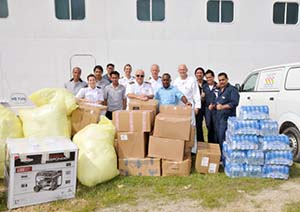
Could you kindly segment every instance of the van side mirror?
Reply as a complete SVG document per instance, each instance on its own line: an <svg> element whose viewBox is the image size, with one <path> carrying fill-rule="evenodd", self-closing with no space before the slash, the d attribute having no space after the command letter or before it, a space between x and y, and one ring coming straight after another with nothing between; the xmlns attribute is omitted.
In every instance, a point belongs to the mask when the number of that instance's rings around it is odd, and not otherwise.
<svg viewBox="0 0 300 212"><path fill-rule="evenodd" d="M241 87L242 88L240 84L238 83L236 85L235 83L235 87L239 90L237 91L241 91Z"/></svg>

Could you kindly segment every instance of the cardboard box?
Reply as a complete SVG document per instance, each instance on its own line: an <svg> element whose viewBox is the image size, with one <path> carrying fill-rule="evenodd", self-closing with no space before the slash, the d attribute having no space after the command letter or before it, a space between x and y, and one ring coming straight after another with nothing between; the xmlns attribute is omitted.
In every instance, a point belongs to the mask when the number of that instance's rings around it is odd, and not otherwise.
<svg viewBox="0 0 300 212"><path fill-rule="evenodd" d="M183 140L175 139L163 138L152 136L151 137L150 135L148 156L152 157L156 157L164 159L179 161L183 160L184 153L184 149L185 141Z"/></svg>
<svg viewBox="0 0 300 212"><path fill-rule="evenodd" d="M175 115L180 115L187 116L191 117L192 115L192 107L187 106L183 106L175 105L177 106L169 105L161 105L159 108L159 112L161 113Z"/></svg>
<svg viewBox="0 0 300 212"><path fill-rule="evenodd" d="M185 155L183 161L178 161L164 160L163 158L162 163L162 176L189 176L191 171L191 166L192 162L191 153L190 153L186 155Z"/></svg>
<svg viewBox="0 0 300 212"><path fill-rule="evenodd" d="M150 110L130 110L132 111L124 110L119 110L121 111L117 111L113 112L113 122L118 132L151 132L153 125L153 112Z"/></svg>
<svg viewBox="0 0 300 212"><path fill-rule="evenodd" d="M46 138L39 138L7 139L5 170L5 178L7 193L7 207L11 209L36 204L65 199L74 198L76 191L77 156L78 152L77 146L69 139L62 137L48 137Z"/></svg>
<svg viewBox="0 0 300 212"><path fill-rule="evenodd" d="M195 135L196 129L193 125L192 127L191 125L190 136L189 140L187 140L185 145L187 149L189 146L190 148L194 147L195 139Z"/></svg>
<svg viewBox="0 0 300 212"><path fill-rule="evenodd" d="M126 158L124 159L119 159L119 170L121 175L130 176L161 176L161 159L159 158L146 158L142 159L132 158Z"/></svg>
<svg viewBox="0 0 300 212"><path fill-rule="evenodd" d="M131 99L129 103L129 110L152 110L154 113L155 116L158 112L158 101L153 99L151 99L147 101L143 101L135 99Z"/></svg>
<svg viewBox="0 0 300 212"><path fill-rule="evenodd" d="M80 104L78 108L77 109L73 111L71 118L72 134L73 135L75 134L86 126L92 123L98 123L100 120L100 115L106 114L107 106L100 105L96 104Z"/></svg>
<svg viewBox="0 0 300 212"><path fill-rule="evenodd" d="M121 158L145 158L146 154L146 149L148 142L149 137L149 133L137 132L119 132L118 135L118 149L117 147L118 153L118 157Z"/></svg>
<svg viewBox="0 0 300 212"><path fill-rule="evenodd" d="M159 137L165 138L169 138L185 140L190 140L191 126L191 116L184 116L180 115L159 113L156 117L155 120L154 132L154 136Z"/></svg>
<svg viewBox="0 0 300 212"><path fill-rule="evenodd" d="M202 142L198 142L198 149L196 157L195 167L197 172L205 174L210 173L218 173L221 154L219 144L206 143Z"/></svg>

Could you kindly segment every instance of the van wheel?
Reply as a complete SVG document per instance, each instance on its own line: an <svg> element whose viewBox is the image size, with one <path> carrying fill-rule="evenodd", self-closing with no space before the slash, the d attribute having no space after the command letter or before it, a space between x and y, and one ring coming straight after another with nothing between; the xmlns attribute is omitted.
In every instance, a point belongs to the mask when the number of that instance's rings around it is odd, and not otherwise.
<svg viewBox="0 0 300 212"><path fill-rule="evenodd" d="M295 127L288 127L283 131L283 135L284 134L288 136L290 141L290 145L292 148L293 153L294 157L294 161L298 162L299 160L300 162L300 134L299 130Z"/></svg>

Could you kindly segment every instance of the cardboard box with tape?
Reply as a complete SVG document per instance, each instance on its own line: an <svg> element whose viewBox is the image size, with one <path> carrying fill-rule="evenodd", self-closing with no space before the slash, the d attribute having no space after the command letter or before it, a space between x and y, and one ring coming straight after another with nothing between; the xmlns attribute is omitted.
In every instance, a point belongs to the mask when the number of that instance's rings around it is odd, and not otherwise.
<svg viewBox="0 0 300 212"><path fill-rule="evenodd" d="M168 138L175 139L180 139L184 140L189 141L191 136L191 107L179 106L168 106L164 105L160 107L160 113L156 116L155 121L154 131L153 135L156 137Z"/></svg>
<svg viewBox="0 0 300 212"><path fill-rule="evenodd" d="M173 139L156 137L154 136L150 136L149 143L149 145L148 156L152 157L156 157L164 159L179 161L183 161L184 151L185 140Z"/></svg>
<svg viewBox="0 0 300 212"><path fill-rule="evenodd" d="M118 149L117 147L118 153L118 157L121 158L145 158L146 154L149 136L149 133L139 132L118 132Z"/></svg>
<svg viewBox="0 0 300 212"><path fill-rule="evenodd" d="M100 105L96 104L80 104L78 108L77 109L73 111L71 118L72 134L73 135L75 134L86 126L92 123L98 123L100 120L100 115L105 115L107 108L107 106Z"/></svg>
<svg viewBox="0 0 300 212"><path fill-rule="evenodd" d="M158 101L153 99L151 99L147 101L143 101L135 99L131 99L129 103L129 110L152 110L154 113L155 116L158 112Z"/></svg>
<svg viewBox="0 0 300 212"><path fill-rule="evenodd" d="M191 172L191 168L192 162L191 153L187 153L186 155L185 153L184 160L182 161L174 161L162 159L162 176L189 176Z"/></svg>
<svg viewBox="0 0 300 212"><path fill-rule="evenodd" d="M121 175L130 176L161 176L161 159L159 158L152 158L146 157L148 158L141 159L135 158L131 158L119 159L119 170Z"/></svg>
<svg viewBox="0 0 300 212"><path fill-rule="evenodd" d="M207 174L207 173L211 174L218 173L221 155L219 144L206 143L202 142L198 142L198 149L196 157L195 166L196 171L200 173Z"/></svg>
<svg viewBox="0 0 300 212"><path fill-rule="evenodd" d="M151 132L153 127L153 112L150 110L119 110L121 111L117 111L113 112L113 122L118 132Z"/></svg>

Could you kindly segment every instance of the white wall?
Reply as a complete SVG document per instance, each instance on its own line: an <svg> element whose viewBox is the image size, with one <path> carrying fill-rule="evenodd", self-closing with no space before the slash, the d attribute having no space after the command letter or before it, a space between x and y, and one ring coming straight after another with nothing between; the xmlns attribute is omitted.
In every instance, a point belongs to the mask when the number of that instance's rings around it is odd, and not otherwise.
<svg viewBox="0 0 300 212"><path fill-rule="evenodd" d="M35 90L45 87L59 87L70 78L70 58L76 54L92 54L96 59L98 64L105 66L109 61L115 63L117 70L121 71L125 63L131 63L135 69L142 68L149 72L150 65L156 63L160 65L162 72L170 72L175 78L178 64L186 62L192 74L197 65L212 69L217 72L227 71L232 82L240 82L251 69L283 63L298 62L298 50L300 46L300 25L275 25L272 20L273 6L274 0L256 0L242 1L234 0L234 22L227 24L209 23L206 19L206 1L202 0L166 0L166 19L161 22L139 22L136 17L136 0L86 0L86 18L81 21L67 21L55 19L54 0L29 0L23 1L9 0L9 18L0 19L0 72L0 99L7 98L14 92L23 92L28 95ZM93 70L83 70L87 74Z"/></svg>

